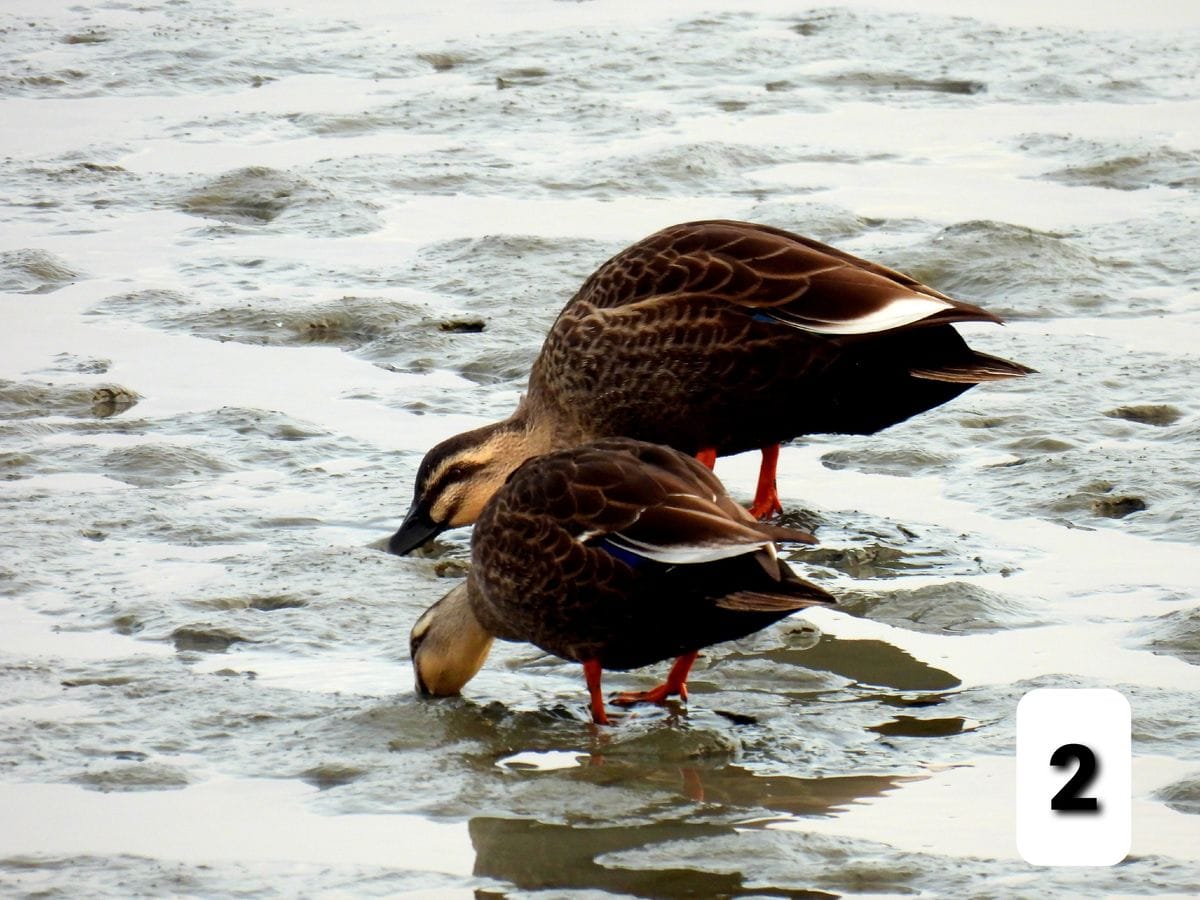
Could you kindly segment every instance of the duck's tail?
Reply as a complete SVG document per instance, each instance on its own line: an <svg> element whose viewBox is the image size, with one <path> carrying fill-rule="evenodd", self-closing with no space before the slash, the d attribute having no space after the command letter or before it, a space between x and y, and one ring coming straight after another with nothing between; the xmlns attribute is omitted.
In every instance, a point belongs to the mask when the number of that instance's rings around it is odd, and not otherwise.
<svg viewBox="0 0 1200 900"><path fill-rule="evenodd" d="M909 373L912 377L932 381L963 384L974 384L1020 377L1037 373L1033 368L994 356L969 349L969 356L959 359L941 362L935 366L910 368Z"/></svg>
<svg viewBox="0 0 1200 900"><path fill-rule="evenodd" d="M783 615L789 612L815 606L836 606L836 598L826 590L798 576L786 564L780 563L781 577L777 585L767 590L738 590L725 595L716 601L717 606L724 609L741 612L776 613Z"/></svg>

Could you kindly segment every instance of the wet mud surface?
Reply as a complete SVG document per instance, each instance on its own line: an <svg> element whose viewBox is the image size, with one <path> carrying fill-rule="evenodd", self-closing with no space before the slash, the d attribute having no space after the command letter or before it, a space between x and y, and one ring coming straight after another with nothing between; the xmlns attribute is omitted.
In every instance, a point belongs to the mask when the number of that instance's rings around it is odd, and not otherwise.
<svg viewBox="0 0 1200 900"><path fill-rule="evenodd" d="M978 20L922 4L898 12L852 4L807 11L767 1L682 11L548 4L402 16L380 4L305 14L272 2L42 5L19 1L0 21L12 65L0 77L0 173L0 486L6 541L0 560L0 809L0 890L6 896L148 895L847 896L1197 893L1200 657L1200 355L1200 253L1196 220L1200 23L1075 23L1028 6ZM429 703L413 695L406 636L419 612L464 576L468 535L453 531L405 560L382 551L406 507L421 454L439 439L512 410L545 330L581 281L611 253L664 225L707 216L751 219L798 231L896 267L1006 317L1007 327L970 328L972 346L1037 367L1037 377L974 389L947 406L871 438L822 436L784 450L779 484L788 523L816 531L820 545L785 551L796 567L838 595L842 604L704 653L685 704L629 710L611 730L590 726L579 669L525 646L500 646L461 698ZM1117 687L1134 707L1134 849L1122 865L1106 870L1032 869L1015 854L1011 804L1016 701L1035 687ZM751 495L757 462L750 454L717 465L736 497ZM650 687L656 670L607 678L613 690Z"/></svg>

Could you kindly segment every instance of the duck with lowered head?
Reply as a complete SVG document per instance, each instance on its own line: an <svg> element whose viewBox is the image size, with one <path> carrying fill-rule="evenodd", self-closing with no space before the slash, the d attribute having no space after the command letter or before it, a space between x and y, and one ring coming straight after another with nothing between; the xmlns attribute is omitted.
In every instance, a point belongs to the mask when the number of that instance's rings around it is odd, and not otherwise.
<svg viewBox="0 0 1200 900"><path fill-rule="evenodd" d="M594 722L609 724L601 687L602 669L628 670L676 657L665 683L649 691L617 695L615 703L660 702L673 694L687 699L686 679L701 648L746 636L804 608L835 603L829 592L798 577L777 554L774 540L815 542L811 534L761 522L730 498L715 475L697 460L670 448L627 439L607 439L533 458L520 465L483 507L471 538L472 562L467 579L424 612L411 630L410 647L419 693L438 696L457 693L481 668L494 638L531 643L552 654L583 664Z"/></svg>
<svg viewBox="0 0 1200 900"><path fill-rule="evenodd" d="M780 510L774 476L780 442L811 433L871 434L950 400L977 383L1023 376L1034 370L969 348L952 323L1001 321L984 309L951 298L899 272L783 230L749 223L717 220L671 226L618 253L589 277L553 323L531 371L526 394L510 418L448 438L429 451L418 469L411 508L388 548L405 555L445 529L472 524L511 472L529 457L603 437L624 436L675 447L712 466L717 457L760 448L763 457L752 512L760 519Z"/></svg>

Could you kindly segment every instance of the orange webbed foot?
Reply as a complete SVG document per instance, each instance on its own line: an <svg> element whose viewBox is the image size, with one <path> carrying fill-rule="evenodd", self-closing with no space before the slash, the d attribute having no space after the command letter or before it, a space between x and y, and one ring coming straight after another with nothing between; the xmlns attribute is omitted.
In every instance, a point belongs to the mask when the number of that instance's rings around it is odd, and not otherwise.
<svg viewBox="0 0 1200 900"><path fill-rule="evenodd" d="M685 683L674 687L668 683L664 683L646 691L621 692L610 698L610 702L616 705L627 706L643 703L651 703L658 704L662 703L671 696L678 695L682 700L687 701L687 689Z"/></svg>
<svg viewBox="0 0 1200 900"><path fill-rule="evenodd" d="M760 521L764 521L782 513L782 506L776 493L773 488L766 497L757 497L748 510L753 517Z"/></svg>
<svg viewBox="0 0 1200 900"><path fill-rule="evenodd" d="M635 692L622 692L611 699L614 704L625 706L641 703L663 703L668 697L676 695L686 702L688 695L686 682L691 668L698 655L698 651L691 651L677 658L672 667L665 682L647 691Z"/></svg>

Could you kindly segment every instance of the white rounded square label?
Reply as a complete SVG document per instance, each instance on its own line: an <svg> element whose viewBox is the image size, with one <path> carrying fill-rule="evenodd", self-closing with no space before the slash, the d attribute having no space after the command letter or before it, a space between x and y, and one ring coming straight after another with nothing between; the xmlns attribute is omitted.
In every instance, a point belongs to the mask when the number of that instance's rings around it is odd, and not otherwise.
<svg viewBox="0 0 1200 900"><path fill-rule="evenodd" d="M1024 695L1018 704L1016 721L1017 843L1021 856L1032 865L1115 865L1128 854L1131 838L1131 708L1123 695L1111 689L1036 689Z"/></svg>

